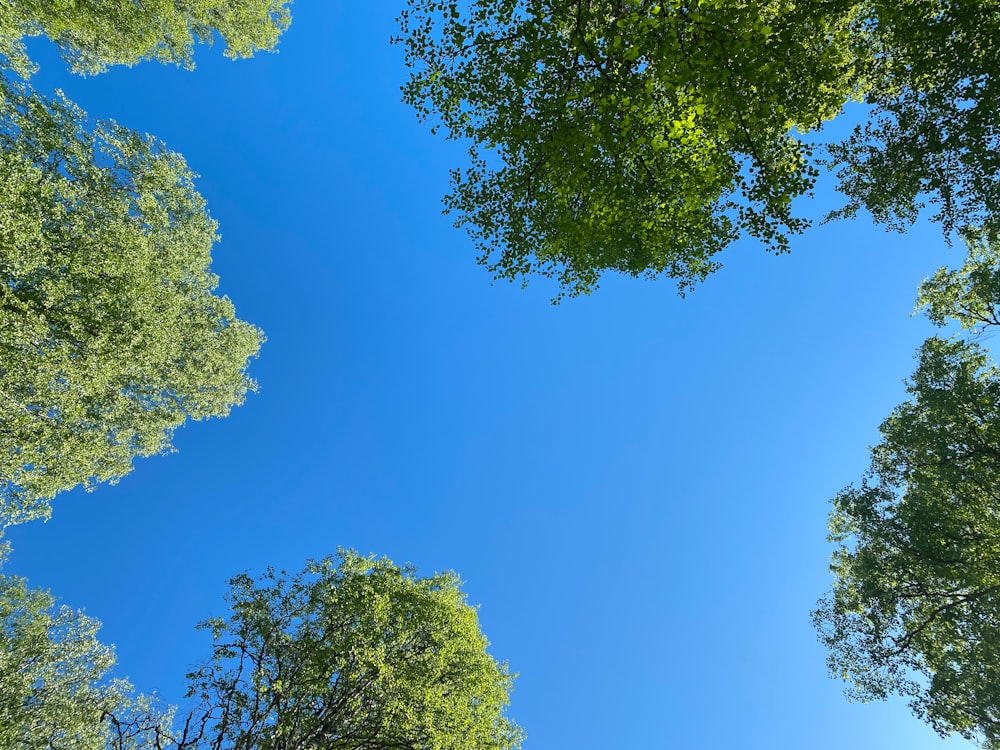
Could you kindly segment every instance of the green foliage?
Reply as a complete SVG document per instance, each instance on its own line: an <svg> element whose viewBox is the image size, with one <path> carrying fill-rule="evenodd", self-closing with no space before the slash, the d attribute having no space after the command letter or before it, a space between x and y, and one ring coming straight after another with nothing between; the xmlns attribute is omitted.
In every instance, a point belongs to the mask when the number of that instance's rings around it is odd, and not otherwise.
<svg viewBox="0 0 1000 750"><path fill-rule="evenodd" d="M942 734L953 732L1000 748L1000 538L1000 371L976 342L932 338L921 347L918 367L907 387L912 399L898 407L881 426L882 441L872 450L872 466L861 486L848 488L835 497L830 539L838 544L831 568L836 578L831 592L813 616L830 653L830 671L851 683L849 695L862 700L883 698L893 693L911 697L913 709ZM996 263L998 248L969 233L970 259L960 271L941 270L922 286L920 301L937 324L956 317L967 328L996 324L999 302Z"/></svg>
<svg viewBox="0 0 1000 750"><path fill-rule="evenodd" d="M840 168L841 188L849 198L848 206L834 216L852 216L862 207L893 228L902 229L911 224L928 201L947 232L973 224L997 232L1000 213L1000 112L995 104L1000 98L1000 59L996 51L996 39L1000 37L1000 4L988 0L928 0L921 2L868 0L864 5L859 39L871 49L861 58L866 64L865 74L872 85L866 99L876 109L872 122L859 126L848 140L831 148L832 163Z"/></svg>
<svg viewBox="0 0 1000 750"><path fill-rule="evenodd" d="M483 750L519 747L522 732L503 715L513 676L486 652L487 643L479 629L476 610L468 605L453 573L418 578L411 568L398 568L385 559L368 558L342 551L337 557L310 562L302 573L291 576L270 571L258 582L243 574L231 580L231 617L205 622L216 640L211 661L191 675L191 692L203 705L175 746L268 750L291 747L372 750L409 747L415 750Z"/></svg>
<svg viewBox="0 0 1000 750"><path fill-rule="evenodd" d="M49 514L49 500L59 491L119 478L130 471L133 459L169 450L171 433L187 419L224 415L255 386L244 371L263 340L259 330L237 319L229 299L211 294L218 280L208 269L216 229L181 157L166 150L159 142L108 122L88 130L83 113L63 98L45 100L24 89L5 86L0 107L0 273L0 453L0 527Z"/></svg>
<svg viewBox="0 0 1000 750"><path fill-rule="evenodd" d="M921 285L918 301L918 309L922 309L933 323L941 327L953 318L965 329L982 331L988 326L1000 325L1000 241L992 240L980 230L966 229L962 235L968 250L968 257L961 269L953 270L943 267Z"/></svg>
<svg viewBox="0 0 1000 750"><path fill-rule="evenodd" d="M106 679L114 661L113 650L95 639L100 623L66 607L56 608L48 592L28 589L23 579L0 575L0 748L7 750L104 750L110 747L121 750L153 746L148 742L169 722L169 714L157 714L150 700L142 696L134 697L127 681ZM108 718L112 716L119 717L117 725Z"/></svg>
<svg viewBox="0 0 1000 750"><path fill-rule="evenodd" d="M464 5L447 0L410 0L400 20L411 75L402 92L422 118L434 118L452 137L471 140L471 167L453 173L453 191L445 202L475 239L482 261L497 277L512 279L537 274L558 277L565 292L576 294L594 289L603 271L675 278L683 291L716 268L715 254L743 233L759 238L772 249L787 250L787 237L807 224L791 212L792 199L810 191L816 175L808 146L798 136L835 116L846 102L860 96L866 83L855 67L854 0L739 2L708 0L686 3L658 0L481 0Z"/></svg>
<svg viewBox="0 0 1000 750"><path fill-rule="evenodd" d="M519 747L523 732L504 715L513 676L486 652L487 642L479 628L476 610L467 604L456 575L448 573L419 579L411 568L341 550L337 556L309 562L303 572L290 576L270 570L259 582L244 574L231 580L231 616L202 623L215 638L211 660L190 675L189 695L197 702L182 724L175 726L173 711L144 696L134 696L127 681L107 679L114 660L113 651L96 640L97 622L65 607L56 610L48 593L28 590L22 579L0 576L0 748L7 750L283 750L290 748L338 748L345 750L512 750Z"/></svg>
<svg viewBox="0 0 1000 750"><path fill-rule="evenodd" d="M101 72L111 65L132 65L143 60L154 60L192 67L194 43L211 43L217 32L226 44L225 54L231 58L249 57L259 50L272 50L290 21L289 0L85 0L0 0L0 53L6 57L9 66L22 74L30 73L33 66L24 54L22 39L27 36L45 35L60 47L65 58L75 72L89 74Z"/></svg>
<svg viewBox="0 0 1000 750"><path fill-rule="evenodd" d="M718 267L715 254L743 233L760 239L772 249L787 250L788 236L806 226L791 210L793 198L809 192L817 173L809 146L798 137L837 115L848 100L865 99L874 115L843 142L830 145L826 163L837 169L848 204L830 218L852 216L862 208L894 229L906 228L929 202L947 233L973 225L997 235L1000 212L1000 65L993 41L1000 36L1000 4L978 0L825 0L746 2L651 0L503 0L410 0L400 19L410 74L403 98L453 137L471 141L471 166L453 173L453 191L444 201L474 238L482 262L499 278L555 275L570 294L590 291L605 270L675 278L683 291Z"/></svg>

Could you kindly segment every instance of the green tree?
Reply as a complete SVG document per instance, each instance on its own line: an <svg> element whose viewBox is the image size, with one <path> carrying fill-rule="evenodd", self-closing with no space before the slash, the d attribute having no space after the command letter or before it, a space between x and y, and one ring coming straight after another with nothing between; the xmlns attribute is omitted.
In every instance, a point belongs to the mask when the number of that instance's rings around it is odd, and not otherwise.
<svg viewBox="0 0 1000 750"><path fill-rule="evenodd" d="M0 53L6 57L9 66L25 75L34 68L24 53L23 37L44 35L58 45L73 70L80 73L97 73L117 64L131 65L144 60L154 60L192 67L194 43L211 43L217 33L224 40L227 56L235 58L252 56L258 50L272 50L290 21L289 0L85 0L0 0Z"/></svg>
<svg viewBox="0 0 1000 750"><path fill-rule="evenodd" d="M935 325L944 326L955 320L964 329L978 335L991 326L1000 326L1000 241L983 231L967 228L961 233L968 252L966 261L961 268L954 270L943 267L921 285L918 301L918 310L922 310Z"/></svg>
<svg viewBox="0 0 1000 750"><path fill-rule="evenodd" d="M683 291L718 267L717 253L742 234L754 237L781 251L806 222L792 213L792 199L810 192L819 164L834 167L848 203L829 218L854 216L862 208L893 229L905 229L929 202L947 234L969 226L1000 234L1000 64L993 41L1000 35L1000 4L978 0L821 0L748 2L729 0L503 0L410 0L400 19L410 77L403 88L404 100L451 137L470 141L471 166L453 172L453 189L444 204L471 233L483 263L500 279L556 276L571 295L593 289L604 271L675 278ZM825 144L826 156L817 161L802 136L840 113L847 101L865 100L871 116L844 141Z"/></svg>
<svg viewBox="0 0 1000 750"><path fill-rule="evenodd" d="M831 567L835 577L833 589L813 615L823 641L830 648L830 672L850 682L849 695L862 700L879 699L893 693L911 697L913 709L942 734L953 732L1000 748L1000 490L1000 371L975 341L930 339L920 349L918 367L908 386L912 399L898 407L881 426L882 441L872 450L872 466L860 487L850 487L835 497L830 539L838 544ZM970 258L960 270L943 269L922 285L920 301L933 321L941 325L954 318L970 329L996 325L1000 304L1000 247L969 233Z"/></svg>
<svg viewBox="0 0 1000 750"><path fill-rule="evenodd" d="M488 654L475 609L467 604L457 576L449 573L420 578L411 568L341 550L337 556L309 562L302 572L291 576L271 570L258 582L243 574L231 580L231 614L202 624L214 637L211 659L188 677L194 706L182 723L174 722L174 709L165 710L147 696L134 696L127 681L107 679L114 660L113 651L96 640L97 622L67 608L54 609L51 595L27 589L22 579L0 576L0 747L9 750L281 750L296 748L363 750L509 750L519 747L523 732L504 715L513 676Z"/></svg>
<svg viewBox="0 0 1000 750"><path fill-rule="evenodd" d="M683 291L716 268L715 254L744 233L781 252L806 222L792 214L792 199L809 191L817 174L809 146L799 136L837 115L845 103L861 96L868 85L856 62L859 9L856 0L733 2L729 0L478 0L461 7L451 0L410 0L400 19L410 77L402 91L421 118L431 118L452 137L471 141L471 166L453 173L453 191L444 201L474 238L482 261L498 278L527 278L531 273L557 277L563 290L573 295L593 289L604 271L675 278Z"/></svg>
<svg viewBox="0 0 1000 750"><path fill-rule="evenodd" d="M336 557L310 562L301 573L290 576L270 570L259 582L244 574L231 580L231 616L204 623L214 636L212 660L191 675L190 695L202 702L175 739L176 748L210 747L214 750L276 750L293 747L342 748L346 750L482 750L518 748L522 731L504 715L513 676L488 654L475 609L467 604L455 574L440 574L420 579L411 568L343 551Z"/></svg>
<svg viewBox="0 0 1000 750"><path fill-rule="evenodd" d="M96 638L99 623L67 607L56 607L49 592L29 589L24 579L0 574L0 747L7 750L122 750L144 747L153 748L152 740L167 727L170 715L157 712L152 701L142 696L133 696L131 687L125 680L110 680L108 674L115 662L113 649L102 644ZM117 716L117 725L108 719Z"/></svg>
<svg viewBox="0 0 1000 750"><path fill-rule="evenodd" d="M996 234L1000 226L1000 109L995 105L1000 97L1000 62L994 41L1000 36L1000 4L981 0L929 0L922 2L867 0L858 19L865 33L857 38L870 49L860 57L870 84L866 98L875 111L870 122L858 126L850 138L831 147L832 164L840 171L841 188L849 198L847 207L834 215L853 216L861 207L871 212L876 220L900 231L912 223L927 202L933 206L947 233L973 224Z"/></svg>
<svg viewBox="0 0 1000 750"><path fill-rule="evenodd" d="M0 247L0 495L0 527L49 514L49 501L58 491L120 478L131 470L133 459L169 450L172 431L187 419L224 415L254 387L245 370L263 340L259 330L236 318L230 300L212 294L218 279L208 270L216 226L207 214L183 160L156 141L108 122L89 129L82 112L63 98L45 99L8 85L0 91Z"/></svg>

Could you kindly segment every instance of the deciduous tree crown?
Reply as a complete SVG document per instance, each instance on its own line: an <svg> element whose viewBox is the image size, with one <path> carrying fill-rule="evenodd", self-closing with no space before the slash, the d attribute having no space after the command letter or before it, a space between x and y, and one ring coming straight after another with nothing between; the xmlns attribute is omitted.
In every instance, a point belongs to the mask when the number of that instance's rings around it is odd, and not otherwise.
<svg viewBox="0 0 1000 750"><path fill-rule="evenodd" d="M556 277L569 295L591 291L606 270L637 276L669 276L686 290L718 267L717 253L743 234L781 252L808 222L793 211L793 199L811 192L821 161L836 168L848 203L830 216L850 216L863 209L896 229L909 225L927 201L935 205L946 232L971 224L995 232L1000 211L1000 110L995 105L1000 77L993 41L1000 33L1000 5L973 0L903 3L878 0L819 0L748 2L729 0L474 0L410 0L399 20L411 74L402 94L421 117L471 145L469 166L453 171L453 189L444 204L473 237L482 261L498 278L526 279L536 274ZM806 137L853 100L866 100L873 118L817 161Z"/></svg>
<svg viewBox="0 0 1000 750"><path fill-rule="evenodd" d="M223 39L228 57L249 57L258 50L272 50L290 22L289 0L96 0L1 0L0 5L0 54L6 57L8 66L22 74L30 73L34 66L26 56L22 40L26 37L44 35L60 47L64 57L75 72L89 74L98 73L113 65L132 65L146 59L192 67L194 43L211 43L217 33Z"/></svg>
<svg viewBox="0 0 1000 750"><path fill-rule="evenodd" d="M847 488L834 499L830 538L839 545L831 567L835 577L833 588L813 617L830 652L830 671L851 683L849 694L863 700L882 698L894 693L910 697L915 711L942 733L955 732L1000 748L1000 489L1000 372L983 348L970 340L932 338L921 347L918 367L909 384L911 400L899 406L881 426L882 440L872 451L872 467L860 487ZM959 270L943 269L923 285L920 301L937 324L956 318L967 328L995 325L1000 311L1000 246L968 234L970 260Z"/></svg>
<svg viewBox="0 0 1000 750"><path fill-rule="evenodd" d="M5 86L0 91L0 241L0 486L0 526L49 514L48 501L59 491L120 478L131 470L133 459L169 450L172 431L187 419L226 415L254 386L245 369L263 340L260 330L236 318L230 299L213 294L218 279L208 269L216 230L182 158L155 140L108 122L89 127L81 111L63 98L44 99L23 88Z"/></svg>

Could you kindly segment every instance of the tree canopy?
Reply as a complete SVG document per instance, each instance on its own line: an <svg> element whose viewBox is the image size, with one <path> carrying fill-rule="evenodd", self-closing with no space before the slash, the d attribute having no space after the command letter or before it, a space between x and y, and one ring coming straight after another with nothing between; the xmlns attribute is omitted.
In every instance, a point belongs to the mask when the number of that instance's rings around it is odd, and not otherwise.
<svg viewBox="0 0 1000 750"><path fill-rule="evenodd" d="M480 631L476 610L467 604L454 573L418 578L413 569L343 551L338 556L310 562L302 572L291 576L270 570L260 581L243 574L231 580L230 616L205 622L215 639L211 660L191 675L191 694L201 705L176 740L178 748L269 750L291 747L343 748L347 750L501 750L520 746L521 731L504 714L513 675L486 652L487 642Z"/></svg>
<svg viewBox="0 0 1000 750"><path fill-rule="evenodd" d="M1000 4L978 0L933 0L911 4L885 0L869 0L861 5L859 41L869 49L859 58L870 86L865 95L874 112L870 121L857 126L849 138L830 147L832 165L837 166L848 205L835 215L851 216L864 207L877 220L901 231L911 224L928 202L947 233L974 225L995 235L1000 225L1000 112L996 105L1000 92L1000 65L994 40L1000 36Z"/></svg>
<svg viewBox="0 0 1000 750"><path fill-rule="evenodd" d="M462 9L448 0L411 0L400 20L411 77L404 87L404 99L445 128L450 136L471 141L471 167L456 171L446 205L475 238L482 262L499 277L513 279L535 273L556 277L570 294L591 290L604 270L673 277L683 289L715 269L714 255L744 232L779 250L787 249L787 236L806 225L791 212L792 199L810 190L816 175L808 147L799 136L838 114L844 103L862 94L864 82L856 66L852 32L855 1L740 3L711 0L686 4L649 0L479 0Z"/></svg>
<svg viewBox="0 0 1000 750"><path fill-rule="evenodd" d="M133 459L169 450L172 431L187 419L224 415L255 386L245 370L263 340L259 330L236 318L230 299L213 294L218 279L208 270L216 230L182 158L155 140L106 121L90 128L80 110L63 98L45 99L24 88L5 86L0 93L0 186L5 197L0 212L0 404L0 527L49 513L49 499L62 490L120 478L131 470Z"/></svg>
<svg viewBox="0 0 1000 750"><path fill-rule="evenodd" d="M946 232L972 224L995 232L1000 211L1000 115L995 105L1000 70L992 41L1000 32L1000 6L973 0L902 3L880 0L726 1L621 0L410 0L400 19L410 76L402 92L421 118L470 143L470 166L453 172L453 188L444 203L473 237L482 261L498 278L557 277L566 293L593 290L604 271L675 278L683 292L718 267L717 253L743 234L781 252L808 222L793 212L793 200L811 190L822 164L835 167L848 203L830 217L851 216L863 209L896 229L909 225L927 201L936 205ZM820 144L828 150L821 159L805 136L839 114L851 100L865 100L872 117L843 142Z"/></svg>
<svg viewBox="0 0 1000 750"><path fill-rule="evenodd" d="M134 695L128 681L108 679L114 652L96 641L97 622L65 607L56 610L48 593L29 590L22 579L0 577L0 747L28 750L274 750L318 747L351 750L513 750L521 745L522 731L504 715L513 676L488 654L475 609L468 605L454 573L418 577L413 569L343 551L336 556L310 562L298 575L270 570L258 581L245 574L231 579L230 616L203 622L214 638L211 658L188 676L193 706L183 721L174 721L174 709L163 710L155 699Z"/></svg>
<svg viewBox="0 0 1000 750"><path fill-rule="evenodd" d="M0 5L0 53L6 57L8 65L22 74L30 72L33 66L24 51L23 38L42 34L58 45L73 70L80 73L98 73L113 65L131 65L144 60L154 60L192 67L194 43L211 43L217 33L226 45L225 55L235 58L252 56L258 50L272 50L290 21L289 0L122 0L89 0L85 2L70 0L1 0Z"/></svg>
<svg viewBox="0 0 1000 750"><path fill-rule="evenodd" d="M109 679L109 673L115 661L113 649L97 641L98 622L65 606L57 608L48 592L28 588L24 579L0 574L0 747L11 750L132 750L156 736L156 728L164 728L169 720L167 715L157 713L151 701L143 696L134 696L127 681ZM123 731L117 733L111 715L117 718Z"/></svg>
<svg viewBox="0 0 1000 750"><path fill-rule="evenodd" d="M831 539L838 544L831 568L835 576L832 592L813 615L830 653L830 671L852 683L848 694L866 701L894 693L911 697L913 709L941 733L955 732L1000 748L1000 513L1000 371L983 348L971 340L930 338L919 351L918 366L907 388L913 398L897 408L881 427L882 441L873 449L871 470L859 487L850 487L836 496L831 517ZM959 270L942 269L922 286L920 301L937 324L956 318L969 328L996 324L1000 303L1000 247L969 235L970 260Z"/></svg>

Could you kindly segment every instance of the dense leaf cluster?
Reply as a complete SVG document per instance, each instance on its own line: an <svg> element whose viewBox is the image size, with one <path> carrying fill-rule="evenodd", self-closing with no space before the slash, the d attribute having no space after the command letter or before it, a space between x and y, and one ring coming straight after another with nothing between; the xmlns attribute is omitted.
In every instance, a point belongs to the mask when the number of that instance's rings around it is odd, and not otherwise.
<svg viewBox="0 0 1000 750"><path fill-rule="evenodd" d="M513 675L486 652L487 642L479 629L476 610L467 604L454 573L418 578L413 569L343 551L337 557L310 562L302 573L291 576L270 571L258 582L243 574L231 580L231 617L203 623L214 635L212 660L191 675L191 694L202 701L196 747L272 750L291 747L439 750L499 750L518 747L522 733L504 714Z"/></svg>
<svg viewBox="0 0 1000 750"><path fill-rule="evenodd" d="M520 745L522 731L504 715L513 676L488 654L475 609L468 605L453 573L420 578L413 570L344 550L335 557L310 562L299 575L269 572L259 582L243 574L231 580L230 616L202 624L215 637L211 657L189 676L192 706L181 721L146 697L133 697L127 682L106 680L114 654L96 640L97 623L67 608L55 609L47 593L28 590L20 579L0 577L0 747L22 750L287 750L294 748L343 748L350 750L512 750Z"/></svg>
<svg viewBox="0 0 1000 750"><path fill-rule="evenodd" d="M852 216L863 207L878 221L900 230L910 225L927 205L934 206L934 220L941 222L945 231L974 227L996 234L1000 212L1000 110L996 105L1000 92L1000 64L995 41L1000 33L1000 4L978 0L936 0L914 3L891 0L871 0L863 4L862 29L866 32L865 77L871 84L866 97L874 112L871 122L858 126L846 141L830 146L831 164L837 168L848 203L836 216Z"/></svg>
<svg viewBox="0 0 1000 750"><path fill-rule="evenodd" d="M0 83L0 246L0 527L49 514L49 501L57 492L119 478L129 472L134 458L169 450L172 432L187 419L226 415L254 386L245 369L263 341L262 332L237 318L230 300L213 294L218 281L209 269L216 228L182 158L157 141L110 122L89 124L83 113L61 95L49 99L4 76ZM0 0L0 49L6 73L30 74L34 66L24 53L24 37L43 34L59 46L73 71L96 74L109 66L149 59L192 66L193 44L222 36L229 56L238 57L273 48L289 21L288 0L87 0Z"/></svg>
<svg viewBox="0 0 1000 750"><path fill-rule="evenodd" d="M77 485L117 479L130 471L134 458L168 450L172 431L186 420L227 414L254 385L244 371L263 340L260 331L237 318L230 300L212 294L218 279L208 270L216 226L208 216L183 160L158 142L108 122L89 128L80 111L63 98L47 99L10 84L0 91L0 227L0 442L0 526L48 514L50 497Z"/></svg>
<svg viewBox="0 0 1000 750"><path fill-rule="evenodd" d="M91 74L101 72L113 65L132 65L145 59L193 67L193 48L196 43L211 43L217 33L223 39L228 57L248 57L261 50L272 50L290 21L288 0L97 0L0 0L0 53L7 58L7 65L22 74L31 72L34 66L25 54L24 37L43 35L59 46L65 58L75 72Z"/></svg>
<svg viewBox="0 0 1000 750"><path fill-rule="evenodd" d="M570 294L592 290L605 269L636 275L666 274L686 288L715 269L715 254L745 231L777 250L788 249L787 235L801 230L806 223L792 214L792 199L810 190L817 173L801 135L836 115L845 102L860 95L864 84L852 56L852 2L836 0L809 3L659 2L652 0L485 0L459 10L455 2L412 0L401 21L411 75L403 97L453 136L471 141L471 166L454 173L454 191L445 202L476 239L484 263L499 276L511 279L537 273L557 277Z"/></svg>
<svg viewBox="0 0 1000 750"><path fill-rule="evenodd" d="M485 265L499 278L557 277L565 294L588 293L606 271L674 278L683 292L718 267L717 253L743 234L760 239L770 249L787 250L789 238L808 224L793 212L793 199L809 193L819 172L807 134L838 115L848 101L866 100L873 118L843 143L833 143L824 161L837 169L848 204L834 216L850 216L863 208L898 229L912 222L926 200L936 204L946 231L971 224L992 229L1000 204L996 36L1000 28L1000 6L976 0L905 3L883 0L722 1L632 0L410 0L400 20L411 75L402 91L419 115L470 144L470 165L453 172L453 190L444 203L473 237Z"/></svg>
<svg viewBox="0 0 1000 750"><path fill-rule="evenodd" d="M47 592L28 588L24 579L0 574L0 748L11 750L136 750L142 747L154 748L144 742L166 728L170 714L157 709L155 702L144 696L135 696L127 680L109 680L108 675L114 663L113 649L100 643L96 637L99 623L67 607L56 607L52 596ZM111 744L112 726L117 723L119 742Z"/></svg>
<svg viewBox="0 0 1000 750"><path fill-rule="evenodd" d="M1000 426L1000 370L975 341L933 337L920 348L917 369L907 386L912 399L898 407L881 426L882 441L872 450L872 467L861 485L844 490L834 499L830 539L839 545L831 567L836 579L832 591L813 616L830 651L830 671L852 683L850 695L865 700L896 694L911 697L913 708L943 734L955 732L1000 748ZM970 258L960 270L942 269L922 286L920 302L939 325L955 317L970 330L995 325L1000 311L1000 246L969 234Z"/></svg>

